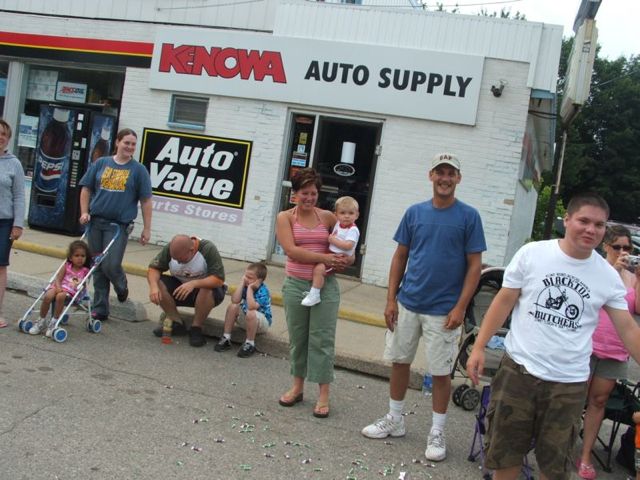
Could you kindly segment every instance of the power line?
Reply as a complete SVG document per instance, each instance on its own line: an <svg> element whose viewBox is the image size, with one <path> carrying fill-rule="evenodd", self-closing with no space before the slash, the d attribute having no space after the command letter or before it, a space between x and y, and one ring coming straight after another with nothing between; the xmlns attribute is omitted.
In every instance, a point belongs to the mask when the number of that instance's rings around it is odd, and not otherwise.
<svg viewBox="0 0 640 480"><path fill-rule="evenodd" d="M624 74L601 83L595 84L599 87L601 87L619 79L638 73L638 71L637 70L633 70Z"/></svg>

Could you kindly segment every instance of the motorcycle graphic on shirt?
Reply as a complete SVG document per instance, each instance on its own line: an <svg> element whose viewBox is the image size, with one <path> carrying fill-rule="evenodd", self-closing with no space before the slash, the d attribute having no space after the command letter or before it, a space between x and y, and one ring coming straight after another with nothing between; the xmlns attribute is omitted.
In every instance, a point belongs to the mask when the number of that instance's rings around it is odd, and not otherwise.
<svg viewBox="0 0 640 480"><path fill-rule="evenodd" d="M584 309L584 300L590 297L589 289L577 278L564 273L548 274L543 280L542 288L534 305L536 309L528 313L537 321L558 328L575 331L582 327L580 320Z"/></svg>

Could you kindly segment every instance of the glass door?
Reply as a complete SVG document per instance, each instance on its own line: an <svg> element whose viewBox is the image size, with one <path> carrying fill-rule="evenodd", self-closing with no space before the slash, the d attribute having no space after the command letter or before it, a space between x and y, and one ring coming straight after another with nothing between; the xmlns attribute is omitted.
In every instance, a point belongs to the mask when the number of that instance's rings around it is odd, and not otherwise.
<svg viewBox="0 0 640 480"><path fill-rule="evenodd" d="M382 127L382 123L321 115L305 114L293 114L292 119L289 145L285 157L286 161L282 186L279 211L293 207L290 178L300 168L313 167L321 174L323 183L320 193L318 207L333 211L335 202L340 196L350 196L356 199L359 205L360 215L356 223L360 231L360 240L356 252L356 261L344 274L359 277L363 258L366 253L366 233L372 189ZM284 263L285 259L283 250L275 240L271 260L275 263Z"/></svg>

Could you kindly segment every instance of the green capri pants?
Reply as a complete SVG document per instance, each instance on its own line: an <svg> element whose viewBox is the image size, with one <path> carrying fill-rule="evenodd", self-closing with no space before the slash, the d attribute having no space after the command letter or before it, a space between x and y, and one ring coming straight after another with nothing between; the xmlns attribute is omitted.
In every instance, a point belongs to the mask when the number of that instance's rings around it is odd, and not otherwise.
<svg viewBox="0 0 640 480"><path fill-rule="evenodd" d="M291 375L304 378L308 381L321 384L331 383L334 379L335 337L340 298L340 293L338 283L334 275L330 275L325 278L325 284L321 291L321 302L311 307L302 306L301 302L311 287L311 281L304 280L287 276L283 285L282 292L289 337Z"/></svg>

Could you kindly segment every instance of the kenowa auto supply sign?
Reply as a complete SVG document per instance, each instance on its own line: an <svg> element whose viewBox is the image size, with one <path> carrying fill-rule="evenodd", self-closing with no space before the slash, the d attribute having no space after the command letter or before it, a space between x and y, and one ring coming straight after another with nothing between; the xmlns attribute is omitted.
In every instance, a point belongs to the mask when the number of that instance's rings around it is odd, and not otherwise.
<svg viewBox="0 0 640 480"><path fill-rule="evenodd" d="M484 57L421 50L283 37L254 33L240 33L168 28L160 28L155 42L150 77L150 87L156 89L278 101L306 105L313 105L473 125L475 121L484 61Z"/></svg>

